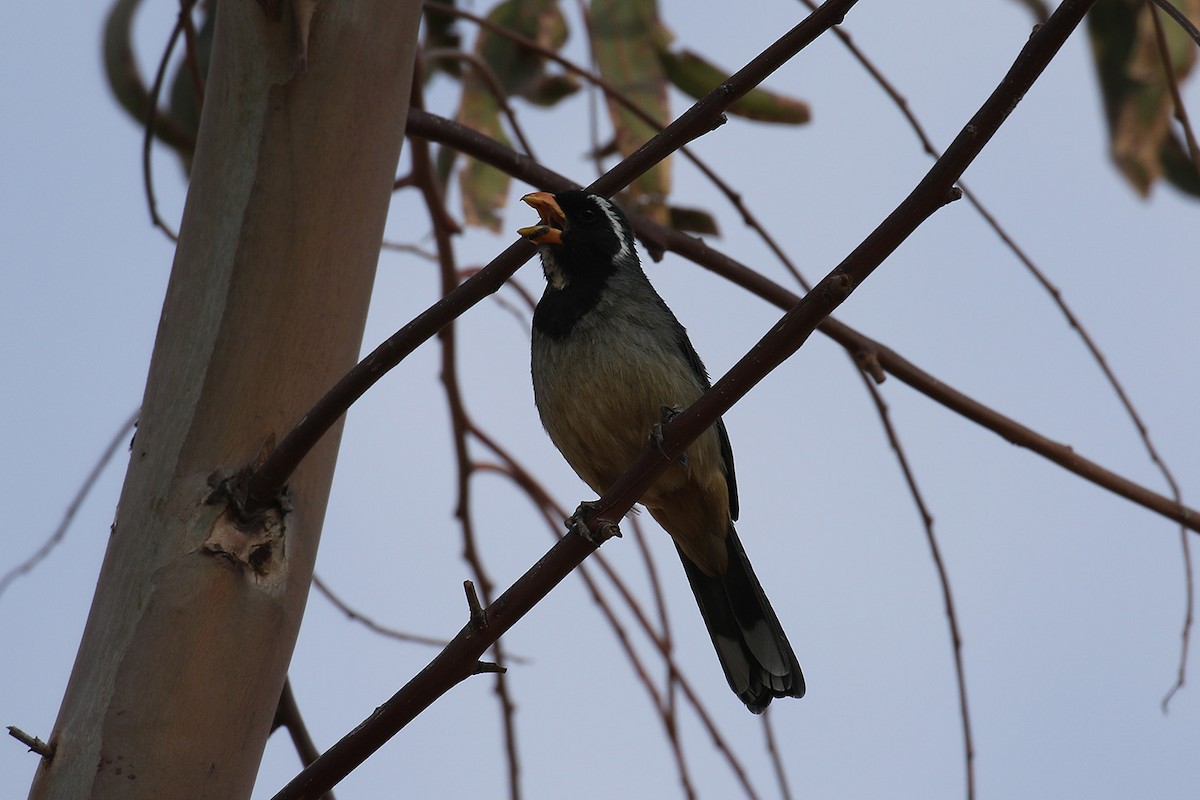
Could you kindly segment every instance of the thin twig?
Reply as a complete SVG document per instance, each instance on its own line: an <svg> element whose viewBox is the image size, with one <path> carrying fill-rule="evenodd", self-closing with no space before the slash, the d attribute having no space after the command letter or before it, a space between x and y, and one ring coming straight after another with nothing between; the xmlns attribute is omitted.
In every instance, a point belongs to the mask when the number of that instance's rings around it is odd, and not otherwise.
<svg viewBox="0 0 1200 800"><path fill-rule="evenodd" d="M1165 715L1173 697L1185 684L1190 643L1190 636L1194 620L1195 598L1195 584L1189 537L1186 528L1180 527L1181 554L1185 575L1185 614L1181 634L1180 653L1176 679L1161 701L1161 707ZM1200 151L1182 99L1158 10L1151 0L1147 0L1146 7L1154 26L1157 46L1165 79L1171 94L1176 118L1183 128L1194 168L1200 173ZM1181 500L1181 492L1173 477L1154 449L1150 448L1151 458L1164 474L1176 500ZM1143 430L1143 437L1149 442L1148 435L1138 419L1139 430Z"/></svg>
<svg viewBox="0 0 1200 800"><path fill-rule="evenodd" d="M777 745L772 722L773 716L769 706L760 718L764 732L764 736L767 748L780 790L780 796L785 800L791 800L792 796L781 754Z"/></svg>
<svg viewBox="0 0 1200 800"><path fill-rule="evenodd" d="M748 797L757 796L744 767L716 725L708 709L678 667L670 640L654 627L629 589L602 553L596 553L591 560L597 564L623 600L644 634L660 653L668 670L670 686L682 690L687 701L710 736L714 746L722 755ZM552 530L557 535L557 523L565 517L565 510L558 506L548 493L516 459L513 455L480 430L474 434L505 463L504 473L527 493ZM665 699L656 691L650 691L651 698L657 703L660 716L670 736L677 736L677 717L671 700ZM690 790L691 783L680 748L676 754L682 784ZM682 746L675 740L671 739L673 748ZM586 582L591 576L584 576Z"/></svg>
<svg viewBox="0 0 1200 800"><path fill-rule="evenodd" d="M313 579L313 585L327 600L352 621L359 623L371 631L387 637L406 642L437 647L444 647L447 640L404 632L381 624L367 615L353 608L329 588L327 584L318 576L314 574Z"/></svg>
<svg viewBox="0 0 1200 800"><path fill-rule="evenodd" d="M1147 0L1146 4L1155 28L1156 43L1163 69L1165 80L1172 98L1174 116L1183 129L1193 169L1200 178L1200 145L1190 121L1186 106L1183 101L1176 74L1171 58L1162 23L1157 10L1153 4L1154 0Z"/></svg>
<svg viewBox="0 0 1200 800"><path fill-rule="evenodd" d="M532 256L534 248L523 239L512 244L481 271L448 294L375 349L330 390L285 436L265 462L247 476L243 513L252 515L269 506L301 460L324 434L367 389L419 345L503 283ZM750 91L823 32L839 22L857 0L829 0L820 9L798 24L652 139L592 184L592 191L607 195L615 193L682 145L717 126L726 108Z"/></svg>
<svg viewBox="0 0 1200 800"><path fill-rule="evenodd" d="M973 752L965 689L965 679L958 643L960 639L946 572L941 563L931 526L926 528L947 603L949 625L951 629L963 722L966 757L965 762L968 798L974 797ZM756 232L789 273L807 290L811 287L783 249L754 216L738 194L709 167L684 147L681 151L719 189L739 212L747 225ZM629 110L649 125L658 127L657 120L639 105L631 101L605 78L576 66L552 51L544 50L540 53L583 77L613 100ZM876 388L868 386L900 462L918 505L922 505L915 482ZM495 33L514 39L525 39L515 32L466 12L458 14L486 26ZM935 152L916 119L901 99L901 106L931 154ZM772 751L781 788L787 794L786 778L776 752ZM854 50L846 33L839 28L834 31ZM668 670L668 696L674 698L671 692L673 671ZM894 98L900 98L890 86L886 86ZM887 83L881 74L874 73L879 81ZM536 46L535 42L521 42L527 46Z"/></svg>
<svg viewBox="0 0 1200 800"><path fill-rule="evenodd" d="M102 452L66 509L59 524L51 535L32 556L8 571L0 580L0 597L6 591L10 584L20 576L33 570L64 538L79 509L101 475L103 470L136 425L140 410L138 409L124 422Z"/></svg>
<svg viewBox="0 0 1200 800"><path fill-rule="evenodd" d="M380 247L384 249L416 256L427 261L436 262L436 254L425 249L416 244L412 244L383 240Z"/></svg>
<svg viewBox="0 0 1200 800"><path fill-rule="evenodd" d="M285 682L277 708L274 723L274 729L282 727L287 730L302 764L306 766L312 763L320 756L320 752L313 741L301 714L288 677ZM331 790L321 795L321 800L337 800Z"/></svg>
<svg viewBox="0 0 1200 800"><path fill-rule="evenodd" d="M196 0L183 0L178 18L161 57L147 103L142 153L143 182L153 225L157 226L174 242L178 242L178 236L159 215L153 183L151 161L151 152L157 123L159 99L165 79L166 70L172 53L190 18L190 10Z"/></svg>
<svg viewBox="0 0 1200 800"><path fill-rule="evenodd" d="M1200 46L1200 29L1177 7L1168 0L1151 0L1166 13L1184 30L1197 46Z"/></svg>
<svg viewBox="0 0 1200 800"><path fill-rule="evenodd" d="M473 462L467 444L467 436L471 425L459 383L456 325L452 322L438 333L441 349L441 377L450 413L453 444L458 469L456 514L463 537L463 554L479 584L484 604L491 605L495 585L485 567L477 545L470 505ZM450 216L444 205L444 194L433 165L428 143L413 141L411 151L413 180L424 200L432 225L443 295L450 294L458 284L458 271L451 236L452 230L442 222ZM520 764L515 723L515 705L509 691L506 673L500 668L496 672L495 692L500 705L507 753L510 797L514 800L520 799ZM413 108L423 108L423 89L419 72L414 75L411 102ZM505 664L505 651L498 639L493 647L498 665ZM478 625L483 617L472 609L472 618Z"/></svg>
<svg viewBox="0 0 1200 800"><path fill-rule="evenodd" d="M1172 472L1160 456L1139 413L1099 347L1066 301L1062 292L1034 262L1000 224L978 196L964 184L960 184L966 198L988 225L1055 303L1071 328L1075 330L1117 397L1141 439L1149 457L1163 476L1175 503L1182 505L1182 494ZM927 154L936 159L940 154L903 95L875 66L855 44L846 30L837 27L834 33L860 64L884 91L903 115ZM1185 613L1178 678L1163 700L1164 712L1171 697L1183 684L1194 612L1195 583L1188 539L1185 525L1181 534L1185 579ZM1157 14L1152 14L1167 82L1172 92L1177 117L1183 126L1194 164L1200 168L1200 160L1194 135L1171 68L1161 24ZM1200 45L1200 35L1181 12L1165 0L1147 0L1147 7L1153 12L1152 3L1156 3L1168 11ZM801 0L810 9L814 7L812 0Z"/></svg>
<svg viewBox="0 0 1200 800"><path fill-rule="evenodd" d="M821 324L820 330L852 353L873 352L882 369L936 402L1017 445L1024 447L1086 480L1195 531L1200 531L1200 511L1192 509L1082 457L1074 448L1051 439L976 400L929 373L890 348L831 317ZM791 308L800 298L794 293L705 242L633 213L628 216L639 237L708 269L781 308ZM572 181L524 157L504 145L445 118L421 112L409 112L408 133L453 146L546 190L555 191L579 187Z"/></svg>
<svg viewBox="0 0 1200 800"><path fill-rule="evenodd" d="M37 737L27 733L18 727L10 724L7 728L9 735L28 747L29 751L37 754L47 761L52 759L55 751L55 747Z"/></svg>
<svg viewBox="0 0 1200 800"><path fill-rule="evenodd" d="M581 67L569 59L512 29L457 7L426 0L425 7L467 20L497 35L502 36L575 74L603 93L611 101L629 111L655 131L662 130L661 121L639 104L629 98L616 85L594 70ZM789 273L793 275L807 291L809 286L787 254L746 205L741 195L710 166L687 147L680 147L678 153L695 166L722 194L740 215L744 223L758 235ZM589 127L592 146L590 150L598 172L603 172L596 133L596 114L593 102L589 107ZM583 11L584 25L588 23L587 13ZM811 11L816 9L815 4L810 4Z"/></svg>
<svg viewBox="0 0 1200 800"><path fill-rule="evenodd" d="M661 445L649 446L597 502L586 520L594 540L608 532L605 519L620 519L694 439L807 340L821 320L839 305L925 220L953 196L953 184L993 136L1082 19L1094 0L1065 0L1047 22L1032 35L1001 82L966 125L944 155L890 215L769 332L765 337L703 396L664 426ZM597 548L596 542L570 531L487 609L488 624L482 629L469 624L417 676L276 795L274 800L314 797L337 782L442 695L470 675L478 657ZM600 181L601 191L611 191L631 170L627 166L615 177ZM682 141L687 128L666 140Z"/></svg>
<svg viewBox="0 0 1200 800"><path fill-rule="evenodd" d="M680 736L677 695L678 681L678 666L675 662L670 620L655 561L650 550L641 522L637 517L632 516L627 519L627 527L642 559L658 619L659 630L653 632L653 639L665 666L664 687L659 697L659 714L665 729L668 742L675 756L682 789L687 798L696 797L685 759L682 740ZM593 557L601 564L605 572L617 582L618 577L604 558L602 552ZM626 601L632 605L634 599L630 596ZM639 604L636 611L642 612ZM652 632L646 629L648 635Z"/></svg>
<svg viewBox="0 0 1200 800"><path fill-rule="evenodd" d="M926 504L897 433L891 421L890 412L879 390L866 371L859 371L864 383L875 404L889 442L921 519L930 553L938 577L951 640L957 685L963 741L966 790L966 797L971 800L975 797L974 760L974 747L966 684L965 669L962 656L962 639L948 573L934 530L934 519Z"/></svg>
<svg viewBox="0 0 1200 800"><path fill-rule="evenodd" d="M499 79L489 65L475 54L459 50L440 48L434 48L422 51L423 58L435 60L458 60L468 64L479 77L492 95L507 120L524 153L535 158L533 150L510 104L506 93Z"/></svg>
<svg viewBox="0 0 1200 800"><path fill-rule="evenodd" d="M1141 437L1151 459L1158 467L1173 490L1174 500L1181 502L1174 478L1160 458L1149 437L1147 429L1123 387L1095 342L1067 303L1060 289L1056 286L1007 232L977 196L964 184L960 183L965 197L1005 245L1043 288L1059 309L1068 323L1077 333L1109 383ZM927 154L936 160L941 155L911 109L907 100L886 78L854 43L846 31L838 27L834 33L892 101L901 112ZM812 0L802 0L809 8L813 6Z"/></svg>

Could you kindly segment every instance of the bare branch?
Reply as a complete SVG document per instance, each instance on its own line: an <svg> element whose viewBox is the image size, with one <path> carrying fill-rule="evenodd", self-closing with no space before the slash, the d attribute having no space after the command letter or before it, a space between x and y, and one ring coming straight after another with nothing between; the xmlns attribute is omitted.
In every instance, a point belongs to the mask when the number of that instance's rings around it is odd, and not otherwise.
<svg viewBox="0 0 1200 800"><path fill-rule="evenodd" d="M1199 47L1200 45L1200 29L1178 8L1168 0L1153 0L1151 1L1171 17L1188 35Z"/></svg>
<svg viewBox="0 0 1200 800"><path fill-rule="evenodd" d="M68 506L57 528L35 553L0 577L0 597L16 578L31 571L61 542L80 507L94 486L105 467L135 427L141 409L134 411L122 425L101 454Z"/></svg>
<svg viewBox="0 0 1200 800"><path fill-rule="evenodd" d="M1176 118L1180 123L1184 131L1193 168L1200 173L1200 150L1181 95L1169 52L1161 20L1152 0L1147 0L1146 6L1154 26L1156 41L1165 79L1171 95ZM1180 653L1176 679L1162 699L1161 707L1165 714L1173 696L1185 685L1191 632L1194 618L1195 600L1195 584L1189 539L1186 529L1181 526L1180 534L1181 552L1185 575L1185 614L1181 634ZM1176 500L1181 500L1181 492L1173 476L1149 442L1148 433L1140 419L1134 419L1147 445L1152 460L1162 471Z"/></svg>
<svg viewBox="0 0 1200 800"><path fill-rule="evenodd" d="M660 609L663 631L656 630L627 586L601 553L596 553L592 558L621 597L644 633L664 659L668 674L668 693L661 695L649 680L640 660L629 645L628 637L591 575L586 565L582 565L577 572L629 656L636 674L642 682L667 731L668 741L674 754L685 794L691 798L694 794L677 729L676 705L673 700L674 689L680 688L712 739L714 746L723 756L748 797L757 796L741 763L717 727L703 702L694 691L675 662L664 608ZM474 434L505 463L503 468L496 467L523 489L540 511L553 534L557 539L560 522L567 515L528 471L506 450L482 431L475 430ZM634 541L640 541L640 528L633 519Z"/></svg>
<svg viewBox="0 0 1200 800"><path fill-rule="evenodd" d="M329 588L327 584L318 576L314 574L313 585L325 598L352 621L360 623L370 631L401 641L444 648L447 640L404 632L382 625L370 617L353 608Z"/></svg>
<svg viewBox="0 0 1200 800"><path fill-rule="evenodd" d="M791 800L792 795L785 772L781 755L776 743L772 721L771 709L769 707L760 717L764 733L764 737L780 789L780 795L785 800Z"/></svg>
<svg viewBox="0 0 1200 800"><path fill-rule="evenodd" d="M1018 445L1028 449L1091 482L1193 530L1200 531L1200 512L1121 476L1078 454L1072 447L1053 440L974 399L927 372L892 349L831 317L822 322L819 329L853 354L868 354L886 371L929 398ZM781 308L791 308L800 298L794 293L699 239L633 214L628 215L640 239L650 242L649 246L669 250L711 270ZM575 183L496 142L450 120L414 110L409 116L409 134L451 145L523 179L550 192L579 187Z"/></svg>
<svg viewBox="0 0 1200 800"><path fill-rule="evenodd" d="M471 425L459 383L456 325L452 322L437 333L441 346L441 377L450 413L453 444L458 473L457 482L458 497L455 511L463 537L463 554L478 582L486 605L492 602L494 584L485 567L477 545L474 524L470 511L470 479L474 464L469 452L467 438ZM415 140L412 144L412 179L422 196L432 224L443 295L451 293L458 285L458 269L451 239L452 229L444 222L450 217L444 202L444 192L434 168L428 142ZM520 769L515 722L515 705L510 694L504 668L505 648L498 640L493 646L497 661L495 668L485 670L496 675L495 692L500 704L508 764L510 798L520 799ZM486 624L474 584L467 580L465 585L473 624L481 627ZM414 74L411 107L424 108L420 71Z"/></svg>
<svg viewBox="0 0 1200 800"><path fill-rule="evenodd" d="M149 95L146 110L145 131L143 139L142 160L144 187L153 225L157 226L174 242L178 242L178 235L160 216L153 184L151 164L151 147L154 140L159 113L158 104L170 57L179 38L190 26L191 21L190 12L196 0L182 0L177 22L164 48Z"/></svg>
<svg viewBox="0 0 1200 800"><path fill-rule="evenodd" d="M358 397L415 348L485 296L497 290L533 254L533 247L523 240L514 243L477 274L433 305L378 347L343 378L295 425L265 462L248 476L243 512L249 516L270 504L300 461ZM720 123L725 109L760 83L828 28L838 23L857 0L828 0L823 6L784 35L642 147L591 185L593 191L607 195L615 193L663 158Z"/></svg>
<svg viewBox="0 0 1200 800"><path fill-rule="evenodd" d="M52 759L54 755L55 749L53 745L49 744L37 737L27 733L15 725L11 725L6 727L11 736L27 746L30 752L34 752L46 760Z"/></svg>
<svg viewBox="0 0 1200 800"><path fill-rule="evenodd" d="M974 762L974 748L962 652L962 638L958 622L956 608L949 581L949 577L934 530L934 519L926 504L897 433L891 421L890 412L877 387L871 381L866 372L861 372L864 383L877 408L878 414L884 426L886 434L921 519L941 590L951 639L957 686L963 737L966 797L970 800L975 797Z"/></svg>
<svg viewBox="0 0 1200 800"><path fill-rule="evenodd" d="M595 504L587 520L593 534L602 534L606 519L620 519L685 448L769 372L799 348L825 316L853 292L912 231L953 196L953 184L998 129L1081 20L1094 0L1065 0L1056 12L1031 36L1004 79L916 188L855 250L780 320L760 342L692 406L664 425L661 445L649 447ZM469 676L479 656L597 548L595 544L570 531L486 610L487 626L481 630L469 623L429 665L367 719L279 792L274 800L295 800L314 797L334 784L448 690Z"/></svg>
<svg viewBox="0 0 1200 800"><path fill-rule="evenodd" d="M274 725L275 729L282 727L287 730L302 764L306 766L316 760L320 754L304 722L290 684L290 677L285 681L275 716ZM336 800L332 791L327 791L321 796L321 800Z"/></svg>
<svg viewBox="0 0 1200 800"><path fill-rule="evenodd" d="M459 60L469 65L475 72L491 94L508 122L523 151L531 157L536 156L508 100L508 96L496 74L484 60L475 54L459 50L439 49L426 49L422 54L425 59L442 60Z"/></svg>

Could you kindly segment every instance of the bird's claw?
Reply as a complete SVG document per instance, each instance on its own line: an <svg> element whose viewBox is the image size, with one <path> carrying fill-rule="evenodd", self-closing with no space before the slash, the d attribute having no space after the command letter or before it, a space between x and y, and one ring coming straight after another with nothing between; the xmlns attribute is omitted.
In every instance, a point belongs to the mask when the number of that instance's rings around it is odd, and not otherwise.
<svg viewBox="0 0 1200 800"><path fill-rule="evenodd" d="M590 529L585 518L600 504L594 501L582 501L574 513L565 522L568 531L574 532L598 547L610 538L615 537L620 538L622 535L617 524L607 520L597 520L599 530L595 533Z"/></svg>
<svg viewBox="0 0 1200 800"><path fill-rule="evenodd" d="M665 458L666 454L662 447L663 435L662 429L664 424L668 423L682 412L682 407L678 405L662 405L660 408L660 421L653 424L648 438ZM687 466L687 456L685 451L678 458L678 462L685 467Z"/></svg>

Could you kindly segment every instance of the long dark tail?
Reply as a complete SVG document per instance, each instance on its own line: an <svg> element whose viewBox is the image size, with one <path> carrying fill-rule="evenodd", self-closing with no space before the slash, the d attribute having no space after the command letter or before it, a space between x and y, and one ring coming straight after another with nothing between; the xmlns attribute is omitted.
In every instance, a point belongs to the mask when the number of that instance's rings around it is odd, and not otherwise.
<svg viewBox="0 0 1200 800"><path fill-rule="evenodd" d="M795 654L750 564L732 524L727 538L728 568L725 575L707 576L680 551L685 571L730 686L752 713L763 713L773 698L789 696L799 698L805 694L805 682Z"/></svg>

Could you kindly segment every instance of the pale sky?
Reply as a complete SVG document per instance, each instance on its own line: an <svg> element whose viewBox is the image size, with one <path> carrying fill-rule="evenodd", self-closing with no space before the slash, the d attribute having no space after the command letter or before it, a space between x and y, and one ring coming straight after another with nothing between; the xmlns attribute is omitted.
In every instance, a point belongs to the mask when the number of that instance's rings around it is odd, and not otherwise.
<svg viewBox="0 0 1200 800"><path fill-rule="evenodd" d="M932 514L958 607L981 798L1192 798L1200 781L1200 682L1194 666L1165 716L1159 703L1176 676L1185 594L1178 527L999 439L890 378L881 389ZM725 417L737 457L742 539L806 670L808 696L774 704L771 717L795 798L962 798L962 738L948 629L925 535L870 400L843 352L819 335ZM0 487L9 514L0 534L0 574L30 556L55 527L96 457L140 401L173 247L148 221L140 170L141 133L110 98L99 68L100 5L13 5L1 31L0 282ZM1196 297L1200 297L1200 204L1162 185L1140 200L1112 169L1084 30L1078 32L964 179L1060 289L1119 376L1191 505L1200 503ZM1072 329L965 200L943 209L878 270L837 315L958 389L1135 481L1165 491L1130 422ZM349 415L316 572L349 602L384 625L449 638L466 620L450 441L435 344L425 345L370 392ZM830 36L775 75L768 85L811 102L815 119L805 128L773 128L735 120L695 143L812 279L830 270L904 197L930 164L893 105ZM579 579L571 577L506 637L507 648L528 660L510 668L526 798L680 797L675 766L650 703ZM845 28L904 95L938 145L945 146L1002 77L1033 24L1019 3L859 3ZM49 737L84 624L124 472L123 447L50 557L0 595L0 723ZM450 692L336 789L340 798L507 796L499 712L489 677L476 677ZM313 595L290 672L299 703L319 747L329 747L418 671L435 652L372 635ZM464 388L472 415L534 470L566 508L590 497L539 428L528 376L528 321L494 299L476 307L459 327ZM642 515L671 612L678 659L764 799L780 796L762 744L762 727L728 691L667 538ZM779 311L674 256L646 268L716 378L770 328ZM664 0L660 9L677 42L736 69L803 15L801 4L777 0L731 22L726 4ZM552 543L534 508L507 483L486 473L473 481L478 537L493 580L506 587ZM363 349L369 350L437 298L436 268L409 255L384 253ZM591 179L586 100L549 115L517 104L539 158L583 183ZM717 211L723 229L716 246L791 287L781 268L695 170L676 161L676 200ZM692 781L701 797L736 797L737 780L686 711L683 736ZM531 188L515 183L504 235L471 232L456 242L461 265L483 264L510 243L532 214L515 200ZM25 796L37 759L9 739L0 743L0 798ZM299 768L286 740L270 741L254 798L270 798ZM175 6L156 1L138 18L143 73L168 34ZM399 196L388 219L389 239L426 244L426 222L412 196ZM650 597L638 549L628 536L602 551L643 600ZM177 222L185 190L172 155L155 158L162 213ZM437 84L429 97L437 112L452 110L450 85ZM543 281L533 265L517 276L536 295ZM1200 117L1200 91L1185 92L1193 118ZM576 26L569 52L584 53Z"/></svg>

